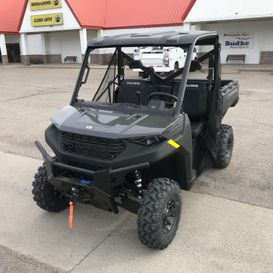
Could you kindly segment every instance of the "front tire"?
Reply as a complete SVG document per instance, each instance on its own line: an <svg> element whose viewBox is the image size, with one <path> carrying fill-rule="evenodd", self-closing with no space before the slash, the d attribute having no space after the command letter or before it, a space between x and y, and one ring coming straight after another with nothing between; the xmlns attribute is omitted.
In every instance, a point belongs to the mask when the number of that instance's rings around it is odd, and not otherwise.
<svg viewBox="0 0 273 273"><path fill-rule="evenodd" d="M67 208L69 204L69 200L64 196L62 195L48 182L47 177L47 171L45 165L43 165L43 166L39 168L34 178L33 185L33 191L32 189L33 198L36 203L40 208L49 212L58 212L62 211Z"/></svg>
<svg viewBox="0 0 273 273"><path fill-rule="evenodd" d="M175 235L179 224L182 204L179 185L173 180L166 178L156 178L148 186L143 196L138 213L138 222L137 220L139 238L143 244L153 249L164 249L171 243Z"/></svg>
<svg viewBox="0 0 273 273"><path fill-rule="evenodd" d="M231 160L232 156L234 143L234 139L233 130L231 126L227 125L221 125L220 130L218 134L217 145L217 151L218 149L217 156L215 162L216 169L217 168L226 168L229 164Z"/></svg>

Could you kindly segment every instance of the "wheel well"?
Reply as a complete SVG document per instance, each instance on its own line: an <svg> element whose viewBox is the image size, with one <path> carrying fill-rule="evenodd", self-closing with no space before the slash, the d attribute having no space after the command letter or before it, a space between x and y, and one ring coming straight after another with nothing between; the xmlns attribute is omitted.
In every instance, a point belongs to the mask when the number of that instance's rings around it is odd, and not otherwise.
<svg viewBox="0 0 273 273"><path fill-rule="evenodd" d="M152 164L151 163L150 168L147 172L147 177L148 181L152 181L154 179L160 177L166 177L174 180L177 181L181 188L181 189L185 190L189 189L187 184L189 179L187 176L186 165L186 156L182 155L182 157L180 153L175 153L175 154L160 161Z"/></svg>

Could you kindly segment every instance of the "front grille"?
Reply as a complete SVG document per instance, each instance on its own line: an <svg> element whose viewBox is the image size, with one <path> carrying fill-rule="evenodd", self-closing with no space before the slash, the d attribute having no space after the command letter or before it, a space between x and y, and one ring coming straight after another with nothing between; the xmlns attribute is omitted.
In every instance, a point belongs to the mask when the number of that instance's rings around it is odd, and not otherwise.
<svg viewBox="0 0 273 273"><path fill-rule="evenodd" d="M102 138L87 136L73 133L61 132L61 139L60 137L61 143L62 151L88 157L96 158L100 159L111 160L117 157L126 147L122 140L117 140Z"/></svg>

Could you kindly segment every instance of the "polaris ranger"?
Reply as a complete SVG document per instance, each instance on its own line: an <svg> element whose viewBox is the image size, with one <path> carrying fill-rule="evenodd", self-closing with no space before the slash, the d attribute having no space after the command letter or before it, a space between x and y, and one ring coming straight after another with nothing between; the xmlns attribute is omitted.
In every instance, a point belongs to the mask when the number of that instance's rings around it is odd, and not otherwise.
<svg viewBox="0 0 273 273"><path fill-rule="evenodd" d="M73 95L70 104L55 114L51 119L52 123L45 132L46 141L56 156L51 157L38 141L34 142L44 158L44 164L39 168L33 183L33 196L38 206L49 212L60 212L72 204L79 202L118 214L120 207L138 215L137 223L139 239L150 248L163 249L169 245L175 236L179 223L181 212L181 189L190 190L198 176L205 170L212 167L225 168L230 164L233 148L233 131L231 126L222 124L222 120L229 107L235 106L239 100L238 81L221 80L219 36L216 32L172 32L122 35L95 39L89 43ZM153 68L144 66L140 60L134 60L126 48L149 47L175 47L183 49L187 54L184 67L164 77L156 73ZM91 76L90 56L98 49L108 50L108 67L98 88L92 91L94 85L86 86ZM208 65L208 69L203 71L207 76L203 79L189 78L189 72L194 63L192 56L196 45L200 48L212 48L208 52L200 55L197 61ZM140 79L132 73L137 68L150 76L146 79Z"/></svg>

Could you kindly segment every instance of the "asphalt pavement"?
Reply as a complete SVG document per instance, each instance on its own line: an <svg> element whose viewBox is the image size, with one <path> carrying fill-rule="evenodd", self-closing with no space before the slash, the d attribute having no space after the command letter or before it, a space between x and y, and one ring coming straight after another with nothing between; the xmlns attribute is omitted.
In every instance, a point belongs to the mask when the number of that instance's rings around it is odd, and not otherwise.
<svg viewBox="0 0 273 273"><path fill-rule="evenodd" d="M230 109L225 118L224 122L233 126L235 135L235 145L233 158L229 167L224 170L212 169L200 176L192 191L182 193L183 202L182 221L173 243L164 251L149 250L138 241L136 229L136 216L124 211L117 215L104 212L89 206L77 205L75 209L75 224L72 231L67 228L68 210L58 214L51 214L41 211L32 200L31 187L33 176L41 162L41 157L33 145L34 140L44 138L44 130L48 125L50 116L69 102L78 72L78 67L67 68L42 66L43 67L0 66L0 152L0 252L0 272L86 272L188 272L233 272L272 273L273 263L273 147L273 69L255 67L224 67L224 79L240 79L240 101L237 107ZM102 68L96 70L93 75L95 84L84 87L85 95L91 96L91 89L95 89L103 72Z"/></svg>

